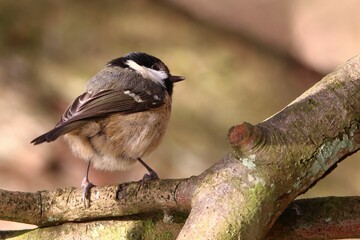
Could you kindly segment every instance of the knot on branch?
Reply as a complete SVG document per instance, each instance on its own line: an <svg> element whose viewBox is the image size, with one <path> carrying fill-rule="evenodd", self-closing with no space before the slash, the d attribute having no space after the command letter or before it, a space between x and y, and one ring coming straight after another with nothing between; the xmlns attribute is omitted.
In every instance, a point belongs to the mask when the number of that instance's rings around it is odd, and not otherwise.
<svg viewBox="0 0 360 240"><path fill-rule="evenodd" d="M262 147L265 141L265 135L263 129L258 126L251 125L250 123L244 122L243 124L234 126L229 129L228 136L228 140L231 146L235 152L237 156L240 155L252 153L257 149Z"/></svg>

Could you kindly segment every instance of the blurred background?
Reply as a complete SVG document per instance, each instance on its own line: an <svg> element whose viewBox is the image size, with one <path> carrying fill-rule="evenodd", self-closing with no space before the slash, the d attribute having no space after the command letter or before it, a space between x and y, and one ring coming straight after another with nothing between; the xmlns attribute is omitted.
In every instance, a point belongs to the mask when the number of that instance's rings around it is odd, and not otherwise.
<svg viewBox="0 0 360 240"><path fill-rule="evenodd" d="M161 178L184 178L201 173L221 158L228 149L226 137L230 126L244 122L258 123L280 110L338 65L360 52L360 2L355 0L334 1L318 0L309 1L295 0L239 1L173 0L164 1L128 0L81 1L59 0L44 1L18 0L2 0L0 7L0 189L23 191L34 191L69 186L79 187L85 173L86 163L74 157L62 139L52 143L35 146L30 145L31 140L54 126L65 109L83 90L86 81L96 73L109 61L131 51L143 51L158 57L166 63L174 74L186 76L187 80L176 85L173 100L172 118L165 138L159 149L145 159L158 173ZM341 164L328 176L307 193L306 197L334 195L360 195L360 155L355 154ZM140 180L146 171L139 163L129 170L122 172L104 172L91 169L90 178L94 184L101 185ZM24 228L25 226L7 222L0 222L0 229Z"/></svg>

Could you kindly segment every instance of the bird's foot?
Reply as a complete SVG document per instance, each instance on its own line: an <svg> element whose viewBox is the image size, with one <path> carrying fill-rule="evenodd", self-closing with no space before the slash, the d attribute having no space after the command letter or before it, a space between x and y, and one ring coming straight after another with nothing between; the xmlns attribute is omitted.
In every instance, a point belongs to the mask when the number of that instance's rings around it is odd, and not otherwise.
<svg viewBox="0 0 360 240"><path fill-rule="evenodd" d="M148 174L144 174L144 175L142 179L143 182L153 180L157 180L159 179L158 174L154 171L149 171L149 173Z"/></svg>
<svg viewBox="0 0 360 240"><path fill-rule="evenodd" d="M95 187L95 185L91 183L88 179L88 178L85 177L82 182L81 187L83 187L82 201L84 202L85 207L90 207L91 188Z"/></svg>
<svg viewBox="0 0 360 240"><path fill-rule="evenodd" d="M149 166L140 158L137 158L138 161L147 169L149 173L144 175L142 181L143 182L151 180L158 180L159 178L156 172Z"/></svg>

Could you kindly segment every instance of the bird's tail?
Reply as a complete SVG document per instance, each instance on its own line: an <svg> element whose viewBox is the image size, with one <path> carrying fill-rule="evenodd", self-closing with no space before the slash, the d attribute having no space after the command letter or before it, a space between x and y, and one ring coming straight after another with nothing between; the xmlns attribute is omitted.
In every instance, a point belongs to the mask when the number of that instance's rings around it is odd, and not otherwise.
<svg viewBox="0 0 360 240"><path fill-rule="evenodd" d="M51 130L39 136L31 141L31 144L37 145L46 142L51 142L55 140L62 135L74 130L84 124L84 122L82 121L77 121L79 122L75 122L68 124L58 126Z"/></svg>

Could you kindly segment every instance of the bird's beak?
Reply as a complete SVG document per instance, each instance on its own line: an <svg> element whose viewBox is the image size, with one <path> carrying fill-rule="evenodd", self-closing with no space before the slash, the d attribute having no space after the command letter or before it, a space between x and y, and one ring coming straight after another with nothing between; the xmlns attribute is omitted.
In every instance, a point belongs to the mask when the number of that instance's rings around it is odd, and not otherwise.
<svg viewBox="0 0 360 240"><path fill-rule="evenodd" d="M173 75L169 77L170 81L174 83L184 80L185 80L185 78L181 76L173 76Z"/></svg>

